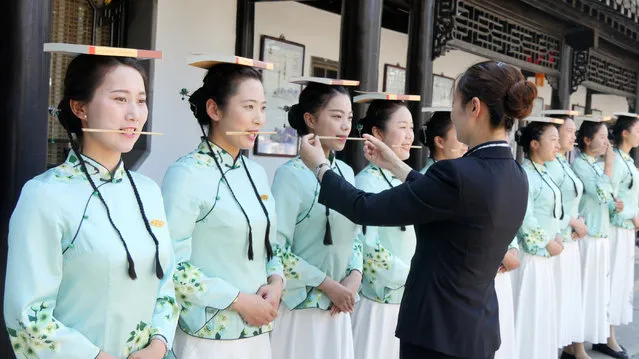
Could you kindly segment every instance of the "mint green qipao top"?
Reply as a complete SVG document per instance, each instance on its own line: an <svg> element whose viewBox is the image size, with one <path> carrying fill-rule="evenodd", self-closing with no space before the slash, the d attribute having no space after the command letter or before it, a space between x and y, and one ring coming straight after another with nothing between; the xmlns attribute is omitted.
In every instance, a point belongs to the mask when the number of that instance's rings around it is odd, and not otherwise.
<svg viewBox="0 0 639 359"><path fill-rule="evenodd" d="M594 157L582 153L578 155L573 163L572 168L575 173L581 180L584 186L584 194L579 205L579 213L583 215L586 224L588 228L588 236L595 238L608 238L610 222L609 207L612 197L612 187L610 179L604 172L604 168L602 163L596 161Z"/></svg>
<svg viewBox="0 0 639 359"><path fill-rule="evenodd" d="M387 227L363 226L359 236L360 240L363 244L363 276L361 294L368 299L382 303L399 304L403 295L405 283L410 267L410 263L415 251L416 243L416 234L413 226ZM355 178L356 187L363 191L371 193L377 193L402 184L391 172L369 163Z"/></svg>
<svg viewBox="0 0 639 359"><path fill-rule="evenodd" d="M300 158L294 158L277 169L273 182L272 189L275 197L278 216L278 226L277 241L278 255L282 261L287 282L287 288L283 291L282 301L290 309L317 308L327 310L332 304L328 296L317 287L328 277L340 282L353 270L362 271L362 245L358 237L359 226L335 211L329 209L329 216L332 244L324 244L327 220L325 207L317 202L320 188L320 184L312 171L306 167ZM331 154L331 166L335 173L340 174L350 183L354 183L353 170L345 163L337 159Z"/></svg>
<svg viewBox="0 0 639 359"><path fill-rule="evenodd" d="M550 176L560 189L562 194L562 202L564 213L564 218L560 222L560 226L563 242L573 242L572 234L573 230L569 223L571 219L579 217L579 204L584 190L584 186L582 182L574 172L564 155L558 154L555 160L544 163Z"/></svg>
<svg viewBox="0 0 639 359"><path fill-rule="evenodd" d="M562 194L550 176L545 166L525 159L522 165L526 173L529 184L529 190L527 208L523 223L518 233L519 243L522 250L526 253L539 256L550 257L546 247L561 231L560 224L562 213Z"/></svg>
<svg viewBox="0 0 639 359"><path fill-rule="evenodd" d="M174 261L161 193L156 183L141 174L130 172L144 207L147 223L143 220L133 188L121 162L113 174L90 157L83 156L88 172L106 203L113 221L121 233L133 260L137 276L136 280L129 278L127 256L123 243L108 218L106 209L81 169L79 160L72 150L64 163L28 181L23 188L9 225L7 274L4 302L4 318L16 358L71 359L93 359L102 351L122 359L147 346L153 335L162 335L171 345L179 313L172 280ZM156 246L146 227L150 226L158 241L159 258L165 276L160 280L156 274Z"/></svg>
<svg viewBox="0 0 639 359"><path fill-rule="evenodd" d="M246 338L269 332L272 328L272 322L262 327L249 326L230 306L240 293L256 294L260 287L267 284L268 277L272 275L283 276L282 267L277 256L268 261L265 240L268 222L262 204L267 211L270 220L269 239L273 244L276 232L276 217L275 205L264 169L256 163L240 155L236 158L213 143L209 142L214 152L212 156L204 139L197 149L179 159L168 168L164 179L162 189L177 265L174 280L178 302L181 306L179 326L187 334L201 338L222 340ZM249 259L249 237L252 237L253 260ZM228 183L224 180L215 160L220 165ZM248 223L244 213L249 217Z"/></svg>
<svg viewBox="0 0 639 359"><path fill-rule="evenodd" d="M635 227L632 220L639 212L639 173L632 158L627 153L615 148L615 158L611 183L614 193L618 199L624 203L624 210L618 213L615 208L614 202L610 202L610 218L611 224L617 227L634 230Z"/></svg>

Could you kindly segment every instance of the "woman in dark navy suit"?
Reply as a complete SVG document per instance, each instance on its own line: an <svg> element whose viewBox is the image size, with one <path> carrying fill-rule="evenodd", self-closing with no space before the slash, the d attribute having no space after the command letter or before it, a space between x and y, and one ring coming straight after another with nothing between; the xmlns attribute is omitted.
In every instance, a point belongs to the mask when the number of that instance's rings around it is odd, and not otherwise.
<svg viewBox="0 0 639 359"><path fill-rule="evenodd" d="M460 159L439 161L424 175L411 169L394 155L392 150L375 138L366 135L365 155L372 162L393 172L404 184L377 194L371 194L359 191L330 170L318 139L308 136L303 137L301 156L307 166L313 170L322 184L319 201L359 224L381 226L416 225L417 245L401 306L396 335L401 341L401 358L466 358L479 359L492 358L500 343L497 302L493 280L506 251L522 222L526 210L528 189L526 175L512 156L511 149L505 139L514 122L529 115L537 93L535 85L527 81L518 69L507 64L488 61L471 66L457 80L451 116L460 141L469 145L469 151Z"/></svg>

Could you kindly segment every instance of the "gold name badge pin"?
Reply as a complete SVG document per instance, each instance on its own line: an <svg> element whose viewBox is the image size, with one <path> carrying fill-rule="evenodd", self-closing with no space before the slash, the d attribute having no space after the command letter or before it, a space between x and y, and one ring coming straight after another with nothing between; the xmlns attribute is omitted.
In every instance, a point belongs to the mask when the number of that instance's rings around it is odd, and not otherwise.
<svg viewBox="0 0 639 359"><path fill-rule="evenodd" d="M152 220L151 219L150 223L152 226L160 228L164 226L164 221L156 219Z"/></svg>

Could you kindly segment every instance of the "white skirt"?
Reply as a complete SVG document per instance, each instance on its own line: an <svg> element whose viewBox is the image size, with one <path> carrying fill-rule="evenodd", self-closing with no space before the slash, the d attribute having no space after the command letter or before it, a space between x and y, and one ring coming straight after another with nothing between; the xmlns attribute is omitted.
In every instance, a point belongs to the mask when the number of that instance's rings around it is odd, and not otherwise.
<svg viewBox="0 0 639 359"><path fill-rule="evenodd" d="M574 343L582 343L584 339L583 312L582 303L582 280L581 259L578 241L564 242L564 250L560 255L554 258L554 266L557 312L558 344L560 348Z"/></svg>
<svg viewBox="0 0 639 359"><path fill-rule="evenodd" d="M610 235L610 291L609 319L611 325L625 325L630 323L633 319L634 273L635 257L635 231L631 229L627 229L611 226Z"/></svg>
<svg viewBox="0 0 639 359"><path fill-rule="evenodd" d="M335 316L331 316L329 311L314 308L308 309L290 310L282 304L279 310L279 314L274 324L274 328L271 334L271 344L273 359L354 359L352 328L350 313L341 313Z"/></svg>
<svg viewBox="0 0 639 359"><path fill-rule="evenodd" d="M557 358L557 349L555 287L553 272L553 259L524 253L520 257L520 267L512 275L514 279L516 289L514 293L516 346L517 355L512 358Z"/></svg>
<svg viewBox="0 0 639 359"><path fill-rule="evenodd" d="M253 337L233 340L219 340L205 339L192 336L185 333L179 327L176 331L173 349L177 359L272 359L269 335L264 334Z"/></svg>
<svg viewBox="0 0 639 359"><path fill-rule="evenodd" d="M513 294L511 280L509 271L504 273L498 273L495 278L495 289L499 307L499 321L501 344L499 348L495 354L494 359L509 359L516 358L515 327L514 315Z"/></svg>
<svg viewBox="0 0 639 359"><path fill-rule="evenodd" d="M606 343L610 332L609 327L608 312L610 289L609 280L609 239L603 238L594 238L587 236L584 239L579 241L582 269L582 280L584 331L584 340L593 344Z"/></svg>
<svg viewBox="0 0 639 359"><path fill-rule="evenodd" d="M399 358L399 339L395 337L395 333L399 312L400 304L385 304L376 302L362 296L352 315L352 322L355 359L387 359Z"/></svg>

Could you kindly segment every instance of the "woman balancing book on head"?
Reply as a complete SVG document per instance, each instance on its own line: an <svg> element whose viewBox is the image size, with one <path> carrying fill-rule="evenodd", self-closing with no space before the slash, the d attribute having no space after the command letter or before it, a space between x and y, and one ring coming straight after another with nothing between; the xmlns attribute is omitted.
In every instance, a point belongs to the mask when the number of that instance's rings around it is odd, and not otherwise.
<svg viewBox="0 0 639 359"><path fill-rule="evenodd" d="M100 47L97 55L89 55L95 47L83 45L45 44L45 50L79 54L69 64L65 77L63 99L54 112L69 136L71 150L65 162L30 180L24 186L9 226L9 245L4 310L4 317L14 352L18 358L101 359L129 358L134 359L161 359L170 349L179 312L173 286L174 261L160 189L153 181L127 169L120 156L133 148L148 117L146 75L134 57L120 57L122 53L135 57L139 52L150 59L162 57L159 52Z"/></svg>
<svg viewBox="0 0 639 359"><path fill-rule="evenodd" d="M209 55L198 55L189 59L189 64L207 70L202 86L190 96L189 101L193 113L201 127L203 136L197 148L179 159L168 168L162 187L177 263L174 279L181 312L175 343L175 352L179 359L231 358L236 359L271 359L269 336L280 300L284 277L279 259L271 246L277 230L276 226L275 205L264 169L244 156L240 151L252 148L265 122L265 97L259 70L273 68L271 64L233 56Z"/></svg>
<svg viewBox="0 0 639 359"><path fill-rule="evenodd" d="M576 139L576 130L574 118L579 112L566 110L549 110L540 112L544 116L548 116L563 120L563 124L554 124L558 128L559 140L559 150L554 160L546 162L544 166L548 174L560 190L564 217L558 221L563 249L561 255L554 257L553 272L555 287L556 323L557 345L563 349L561 359L572 358L584 359L589 358L584 348L583 341L583 311L581 257L578 241L584 238L588 230L583 218L579 213L579 203L583 194L583 183L572 170L567 158L569 152L574 150L574 146Z"/></svg>
<svg viewBox="0 0 639 359"><path fill-rule="evenodd" d="M610 223L609 205L617 211L623 211L623 203L615 199L611 182L611 178L615 168L615 153L608 139L608 129L605 123L611 118L600 116L587 116L575 119L582 122L577 135L577 143L580 153L576 157L571 168L583 184L584 190L579 206L579 213L584 217L587 232L584 238L579 241L582 276L582 295L583 341L592 343L605 345L610 334L608 307L610 299L610 243L609 239ZM598 157L603 157L603 161L597 161Z"/></svg>
<svg viewBox="0 0 639 359"><path fill-rule="evenodd" d="M287 281L275 327L271 335L274 359L307 359L352 359L354 354L351 319L362 277L362 246L358 237L359 227L339 213L317 203L317 196L321 187L312 171L305 167L300 158L294 158L278 168L273 181L272 189L275 197L278 219L277 244L285 250L276 253L282 260ZM335 153L343 149L351 131L352 113L351 99L344 85L357 85L358 82L310 77L290 80L307 86L300 94L299 102L291 107L288 115L290 125L301 135L312 133L325 139L319 151L326 164L349 183L355 183L353 170L345 163L335 158Z"/></svg>
<svg viewBox="0 0 639 359"><path fill-rule="evenodd" d="M389 170L405 184L376 194L359 191L332 170L323 155L321 140L309 134L302 139L301 153L305 164L316 172L321 185L319 202L346 216L356 223L371 226L390 226L415 225L417 230L417 247L411 265L401 306L396 334L400 339L401 358L492 358L500 343L497 302L494 289L494 276L525 215L528 190L525 172L513 158L509 144L504 140L516 119L526 117L531 111L536 92L535 85L526 80L519 70L507 64L488 61L471 66L457 79L451 116L460 141L472 147L462 158L437 162L423 175L404 164L387 145L372 136L366 134L365 155L370 161Z"/></svg>
<svg viewBox="0 0 639 359"><path fill-rule="evenodd" d="M612 132L614 139L614 166L611 178L614 197L623 204L623 208L619 211L612 202L609 207L611 221L610 232L610 297L608 314L610 323L610 335L606 344L595 345L592 349L613 356L628 356L624 348L616 340L614 326L626 325L632 322L633 316L635 251L634 246L636 231L639 226L639 175L634 160L630 155L631 150L639 146L639 115L632 113L614 113L616 121L612 127Z"/></svg>
<svg viewBox="0 0 639 359"><path fill-rule="evenodd" d="M560 255L563 249L560 222L566 216L562 203L562 194L559 187L546 170L545 163L554 160L559 148L559 135L555 124L562 124L564 120L545 117L528 117L529 124L519 131L517 142L521 145L526 156L523 162L529 185L527 212L518 234L519 245L522 251L520 258L521 266L514 274L513 279L515 312L516 358L545 358L556 357L558 345L555 285L554 266L554 257Z"/></svg>
<svg viewBox="0 0 639 359"><path fill-rule="evenodd" d="M394 336L399 311L399 307L404 291L411 259L415 251L416 238L414 226L399 226L387 227L363 226L359 238L363 245L363 277L359 301L352 315L355 359L382 359L399 357L399 340ZM354 97L354 103L370 103L365 117L360 120L361 133L372 135L383 142L393 150L399 159L408 160L414 139L413 118L405 102L398 99L419 101L420 96L400 95L392 95L380 93L370 93ZM401 181L390 172L371 163L355 177L356 187L364 191L376 193L401 185Z"/></svg>

